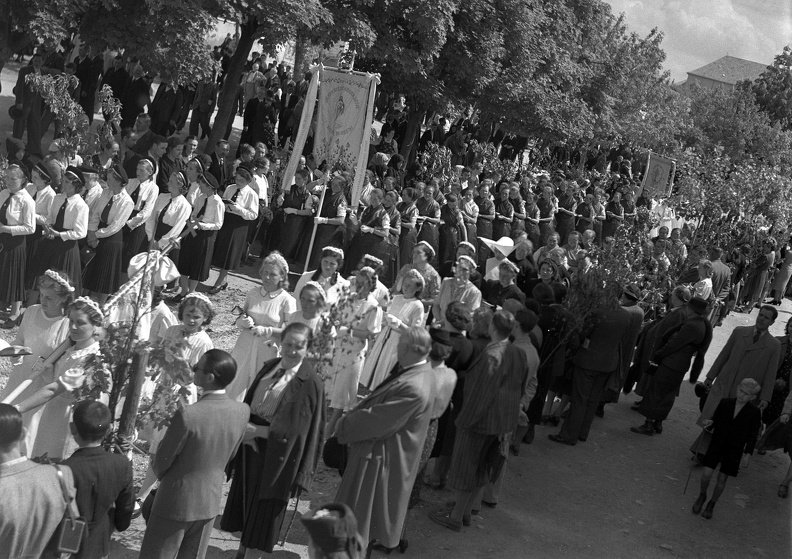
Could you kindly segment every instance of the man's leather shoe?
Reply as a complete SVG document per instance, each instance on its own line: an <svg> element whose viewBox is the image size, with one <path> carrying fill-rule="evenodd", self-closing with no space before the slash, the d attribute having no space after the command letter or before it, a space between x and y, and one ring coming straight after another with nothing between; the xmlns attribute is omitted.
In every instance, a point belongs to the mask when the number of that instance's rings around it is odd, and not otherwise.
<svg viewBox="0 0 792 559"><path fill-rule="evenodd" d="M635 433L650 436L654 435L655 431L651 424L645 423L639 427L631 427L630 430Z"/></svg>
<svg viewBox="0 0 792 559"><path fill-rule="evenodd" d="M462 527L462 522L459 522L452 519L450 515L450 511L444 510L438 510L428 514L430 520L455 532L460 532Z"/></svg>
<svg viewBox="0 0 792 559"><path fill-rule="evenodd" d="M570 441L563 437L559 435L555 434L549 434L548 439L552 441L570 446L573 446L577 443L574 441Z"/></svg>

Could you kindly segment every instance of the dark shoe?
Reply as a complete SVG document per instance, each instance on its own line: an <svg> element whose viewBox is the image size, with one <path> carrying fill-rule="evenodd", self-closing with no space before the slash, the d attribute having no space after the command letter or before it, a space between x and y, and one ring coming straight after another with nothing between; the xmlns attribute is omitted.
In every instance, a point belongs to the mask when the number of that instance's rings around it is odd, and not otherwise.
<svg viewBox="0 0 792 559"><path fill-rule="evenodd" d="M662 434L663 430L662 420L654 420L652 424L654 431L658 434Z"/></svg>
<svg viewBox="0 0 792 559"><path fill-rule="evenodd" d="M711 519L713 514L714 505L715 504L711 501L707 503L706 507L702 513L701 514L702 517L706 519Z"/></svg>
<svg viewBox="0 0 792 559"><path fill-rule="evenodd" d="M698 515L701 511L707 496L706 493L701 493L695 502L692 507L692 513Z"/></svg>
<svg viewBox="0 0 792 559"><path fill-rule="evenodd" d="M570 441L557 434L549 434L548 439L552 441L570 446L573 446L577 443L574 441Z"/></svg>
<svg viewBox="0 0 792 559"><path fill-rule="evenodd" d="M784 499L788 497L789 490L789 486L783 484L779 486L777 496Z"/></svg>
<svg viewBox="0 0 792 559"><path fill-rule="evenodd" d="M444 481L440 482L430 482L429 485L431 489L436 490L442 490L446 487L446 483L447 482Z"/></svg>
<svg viewBox="0 0 792 559"><path fill-rule="evenodd" d="M586 442L587 440L587 438L583 437L578 437L578 441L581 442Z"/></svg>
<svg viewBox="0 0 792 559"><path fill-rule="evenodd" d="M462 522L455 521L450 516L450 511L441 510L428 513L430 520L455 532L460 532L462 527Z"/></svg>
<svg viewBox="0 0 792 559"><path fill-rule="evenodd" d="M549 421L551 416L549 415L545 415L541 416L541 423L542 425L546 425Z"/></svg>
<svg viewBox="0 0 792 559"><path fill-rule="evenodd" d="M218 286L215 286L209 289L208 292L210 295L214 295L220 292L221 291L226 290L228 286L228 282L224 282L224 283Z"/></svg>
<svg viewBox="0 0 792 559"><path fill-rule="evenodd" d="M166 302L171 304L178 305L180 304L185 297L185 295L184 294L180 294L166 300Z"/></svg>
<svg viewBox="0 0 792 559"><path fill-rule="evenodd" d="M635 433L650 436L654 435L655 431L651 424L645 423L639 427L631 427L630 430Z"/></svg>
<svg viewBox="0 0 792 559"><path fill-rule="evenodd" d="M514 456L519 456L519 446L515 445L509 445L509 452Z"/></svg>
<svg viewBox="0 0 792 559"><path fill-rule="evenodd" d="M762 455L762 456L766 455L767 451L763 448L759 449L756 450L758 451L756 451L758 455Z"/></svg>
<svg viewBox="0 0 792 559"><path fill-rule="evenodd" d="M497 505L498 504L494 502L490 502L483 500L482 499L482 504L490 508L495 508Z"/></svg>
<svg viewBox="0 0 792 559"><path fill-rule="evenodd" d="M471 525L471 518L472 512L469 516L469 514L464 514L462 520L462 525L466 527L472 526Z"/></svg>
<svg viewBox="0 0 792 559"><path fill-rule="evenodd" d="M553 425L553 426L557 426L561 423L561 418L557 416L553 415L549 417L549 423Z"/></svg>
<svg viewBox="0 0 792 559"><path fill-rule="evenodd" d="M523 438L523 442L527 444L532 444L533 441L535 437L535 425L531 422L528 427L528 429L524 437Z"/></svg>
<svg viewBox="0 0 792 559"><path fill-rule="evenodd" d="M594 415L600 418L604 418L604 403L600 403L597 408Z"/></svg>

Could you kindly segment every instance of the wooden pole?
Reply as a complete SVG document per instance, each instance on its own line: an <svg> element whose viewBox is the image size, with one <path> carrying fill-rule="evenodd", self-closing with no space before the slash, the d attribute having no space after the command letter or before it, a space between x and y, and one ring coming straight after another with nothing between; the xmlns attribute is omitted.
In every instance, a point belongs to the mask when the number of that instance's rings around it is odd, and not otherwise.
<svg viewBox="0 0 792 559"><path fill-rule="evenodd" d="M307 255L303 273L307 272L311 256L316 234L318 225L314 220L313 229ZM323 207L323 204L328 186L328 183L325 183L322 193L316 217L320 217L321 212Z"/></svg>
<svg viewBox="0 0 792 559"><path fill-rule="evenodd" d="M145 377L145 373L147 368L149 355L148 351L138 352L133 360L133 367L130 373L126 396L119 421L118 438L124 441L130 441L134 434L137 413L142 387Z"/></svg>

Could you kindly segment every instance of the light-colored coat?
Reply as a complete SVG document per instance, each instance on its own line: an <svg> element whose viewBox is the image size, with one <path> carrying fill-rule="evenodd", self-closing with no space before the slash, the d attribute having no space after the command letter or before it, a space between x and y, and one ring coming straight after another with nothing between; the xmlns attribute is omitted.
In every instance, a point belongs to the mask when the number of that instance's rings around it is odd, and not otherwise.
<svg viewBox="0 0 792 559"><path fill-rule="evenodd" d="M27 460L10 466L0 466L0 557L12 559L24 559L40 557L51 539L64 515L66 506L55 468L49 465L41 465ZM76 493L72 472L68 466L61 466L69 495L74 497Z"/></svg>
<svg viewBox="0 0 792 559"><path fill-rule="evenodd" d="M711 419L721 399L726 398L735 398L737 386L744 378L753 378L761 385L760 400L770 402L772 395L777 371L782 354L780 342L767 332L755 343L753 342L754 326L736 327L707 374L707 378L714 381L701 414L697 422L700 427L705 420Z"/></svg>
<svg viewBox="0 0 792 559"><path fill-rule="evenodd" d="M407 511L409 496L416 479L433 407L435 385L431 365L427 363L409 369L394 380L384 382L368 397L339 421L335 433L340 443L349 445L348 463L335 500L350 505L357 519L359 532L366 542L376 538L383 546L394 547L398 545Z"/></svg>

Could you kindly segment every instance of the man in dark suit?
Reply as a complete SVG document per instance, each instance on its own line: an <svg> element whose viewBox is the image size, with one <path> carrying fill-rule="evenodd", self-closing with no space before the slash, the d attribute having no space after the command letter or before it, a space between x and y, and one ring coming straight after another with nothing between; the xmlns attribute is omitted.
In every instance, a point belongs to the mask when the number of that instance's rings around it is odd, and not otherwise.
<svg viewBox="0 0 792 559"><path fill-rule="evenodd" d="M136 64L132 71L132 76L124 89L123 96L119 98L122 104L121 113L121 128L131 127L134 123L139 114L143 113L145 108L150 102L150 86L148 82L144 77L144 70L140 64Z"/></svg>
<svg viewBox="0 0 792 559"><path fill-rule="evenodd" d="M494 314L489 330L491 341L473 362L464 374L464 402L456 420L457 432L449 475L449 485L458 492L453 510L439 510L428 514L431 520L455 531L460 531L463 524L469 525L472 506L480 489L498 477L505 461L497 458L509 436L516 428L528 372L527 355L508 340L516 324L513 316L509 311L500 310ZM489 475L482 475L484 469Z"/></svg>
<svg viewBox="0 0 792 559"><path fill-rule="evenodd" d="M123 56L119 54L113 59L113 66L108 69L104 74L102 80L103 84L109 86L115 98L120 99L124 92L126 85L130 78L129 74L124 67L124 60Z"/></svg>
<svg viewBox="0 0 792 559"><path fill-rule="evenodd" d="M199 124L201 129L201 134L200 139L206 138L211 131L210 120L215 108L217 99L217 85L214 79L207 78L198 83L191 108L193 110L189 128L189 135L199 136Z"/></svg>
<svg viewBox="0 0 792 559"><path fill-rule="evenodd" d="M755 446L761 424L761 412L752 402L762 389L759 383L750 378L744 378L737 387L736 398L728 398L720 401L712 419L705 421L705 428L712 428L712 440L703 461L704 469L702 473L700 494L692 508L692 512L696 515L700 512L707 498L708 487L715 469L720 466L715 488L705 510L701 513L704 518L710 519L715 505L724 489L729 476L736 477L740 467L746 467Z"/></svg>
<svg viewBox="0 0 792 559"><path fill-rule="evenodd" d="M162 80L152 102L149 107L149 113L151 117L151 129L156 133L165 136L171 135L176 129L176 122L182 107L182 94L180 90L175 88L170 82L171 76L167 74L162 76Z"/></svg>
<svg viewBox="0 0 792 559"><path fill-rule="evenodd" d="M656 340L653 352L650 357L650 363L656 363L657 367L637 411L646 417L646 422L641 427L632 427L631 431L650 436L656 433L662 433L662 421L666 419L672 408L684 377L690 366L691 358L696 355L690 377L691 383L695 384L703 367L705 355L712 339L712 327L705 317L708 310L707 301L698 296L687 303L687 307L676 312L685 313L682 322L663 334L662 338Z"/></svg>
<svg viewBox="0 0 792 559"><path fill-rule="evenodd" d="M76 67L76 74L80 81L81 87L79 103L88 117L90 123L92 123L95 110L96 100L96 92L99 80L101 78L104 64L102 56L92 56L92 48L84 42L80 47L80 52L78 58L74 60Z"/></svg>
<svg viewBox="0 0 792 559"><path fill-rule="evenodd" d="M108 407L99 401L83 400L74 407L70 429L79 447L64 463L72 469L77 491L76 500L78 508L87 522L87 532L82 541L79 553L74 555L75 559L108 557L112 530L125 531L131 522L134 505L132 463L122 455L104 451L101 444L111 426L111 415Z"/></svg>
<svg viewBox="0 0 792 559"><path fill-rule="evenodd" d="M709 250L709 258L712 263L713 276L711 277L712 281L712 292L717 302L713 311L711 319L712 326L716 326L720 325L727 312L727 301L731 288L731 269L722 261L723 251L722 247L714 247Z"/></svg>
<svg viewBox="0 0 792 559"><path fill-rule="evenodd" d="M16 110L20 116L14 119L13 138L22 139L27 128L27 149L30 156L42 157L41 142L41 124L43 109L43 98L33 90L32 86L25 80L29 74L41 75L43 66L43 56L38 52L33 55L29 66L20 69L17 82L14 88Z"/></svg>
<svg viewBox="0 0 792 559"><path fill-rule="evenodd" d="M141 113L137 117L135 121L134 129L138 137L132 148L133 151L139 155L146 156L153 142L153 138L157 135L151 128L152 119L150 115L145 113Z"/></svg>
<svg viewBox="0 0 792 559"><path fill-rule="evenodd" d="M210 173L215 176L221 188L221 192L224 190L229 178L229 159L228 157L230 148L229 143L225 140L219 140L214 151L211 155L211 164L209 170Z"/></svg>
<svg viewBox="0 0 792 559"><path fill-rule="evenodd" d="M243 143L248 143L252 145L260 141L265 141L265 131L267 126L272 127L277 119L277 114L273 105L271 95L266 90L265 85L259 85L256 89L257 97L249 100L245 108L243 119L243 131L240 141Z"/></svg>
<svg viewBox="0 0 792 559"><path fill-rule="evenodd" d="M587 440L592 422L598 405L601 401L610 376L618 372L623 363L622 348L629 346L629 340L636 334L631 331L631 311L624 307L618 306L614 309L598 311L595 315L591 331L581 344L573 360L574 365L572 399L569 414L559 433L547 435L550 440L572 446L578 442Z"/></svg>
<svg viewBox="0 0 792 559"><path fill-rule="evenodd" d="M154 459L152 467L160 482L154 501L140 553L140 559L205 558L214 519L221 511L222 492L226 466L241 442L250 416L249 406L233 401L226 395L225 388L236 376L236 365L232 357L224 351L214 349L205 353L194 369L194 383L204 390L197 404L187 406L175 413Z"/></svg>

